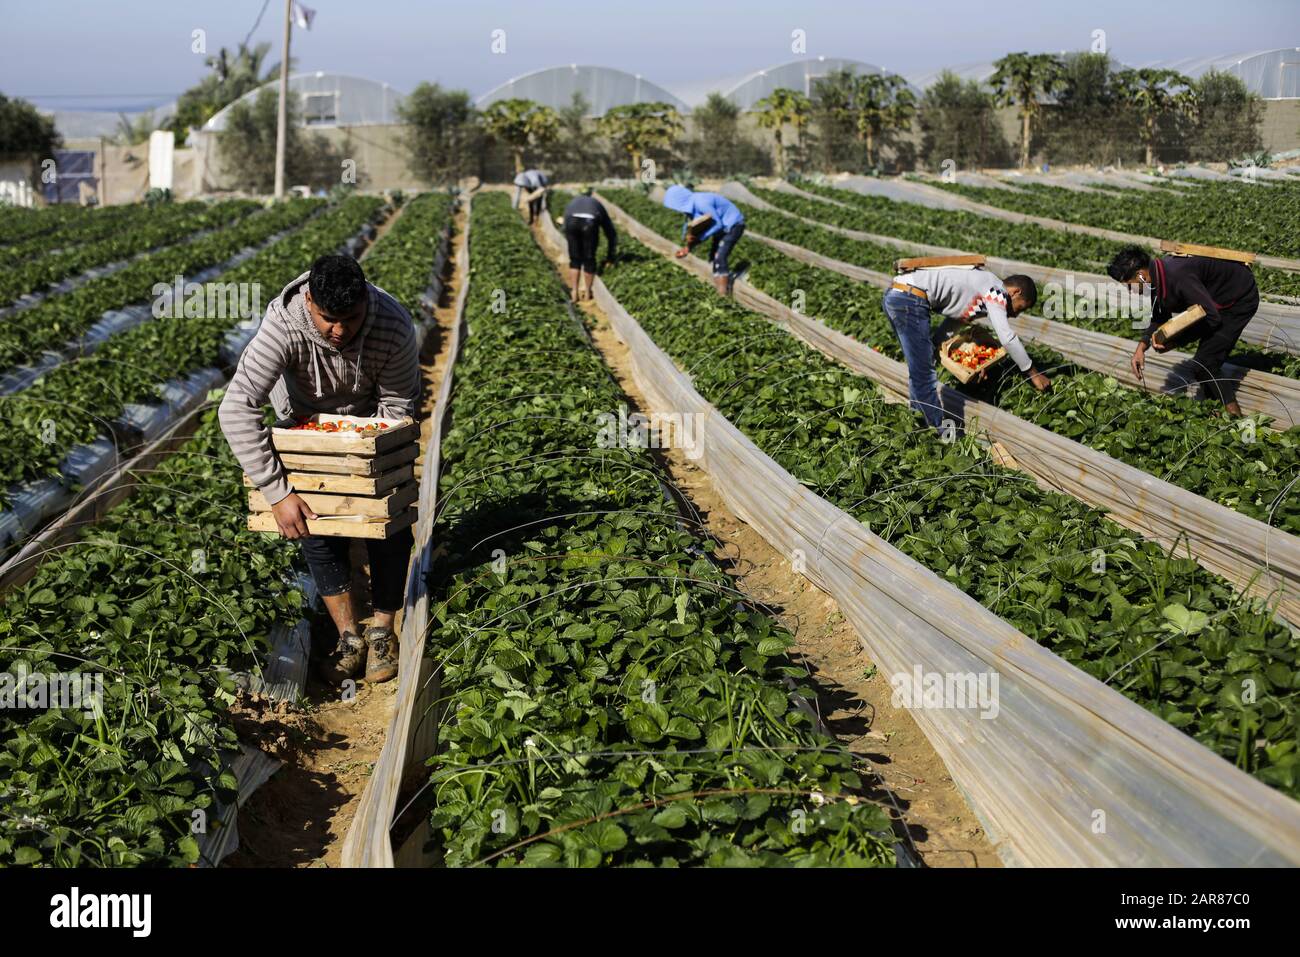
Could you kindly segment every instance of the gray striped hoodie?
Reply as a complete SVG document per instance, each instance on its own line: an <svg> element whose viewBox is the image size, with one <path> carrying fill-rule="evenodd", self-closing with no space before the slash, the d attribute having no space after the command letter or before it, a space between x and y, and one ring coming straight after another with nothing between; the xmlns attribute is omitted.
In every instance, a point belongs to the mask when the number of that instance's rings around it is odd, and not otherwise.
<svg viewBox="0 0 1300 957"><path fill-rule="evenodd" d="M392 417L414 416L420 390L418 346L410 315L394 298L370 283L367 314L354 338L340 350L319 334L308 312L304 293L309 273L299 276L271 303L255 335L242 354L219 409L220 425L239 463L270 504L277 503L293 491L271 442L270 430L263 423L263 407L269 399L279 419L322 413Z"/></svg>

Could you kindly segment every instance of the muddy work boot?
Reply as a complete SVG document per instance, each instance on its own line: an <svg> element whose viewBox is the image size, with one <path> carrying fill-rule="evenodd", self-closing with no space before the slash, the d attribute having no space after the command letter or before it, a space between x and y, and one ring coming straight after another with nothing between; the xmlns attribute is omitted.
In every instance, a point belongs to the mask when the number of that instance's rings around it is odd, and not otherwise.
<svg viewBox="0 0 1300 957"><path fill-rule="evenodd" d="M349 678L356 676L366 662L367 646L364 639L351 630L341 635L335 648L322 663L319 670L322 677L330 683L337 685Z"/></svg>
<svg viewBox="0 0 1300 957"><path fill-rule="evenodd" d="M369 647L365 676L366 681L377 683L388 681L398 674L398 643L397 638L391 628L386 627L370 626L365 630L364 639Z"/></svg>

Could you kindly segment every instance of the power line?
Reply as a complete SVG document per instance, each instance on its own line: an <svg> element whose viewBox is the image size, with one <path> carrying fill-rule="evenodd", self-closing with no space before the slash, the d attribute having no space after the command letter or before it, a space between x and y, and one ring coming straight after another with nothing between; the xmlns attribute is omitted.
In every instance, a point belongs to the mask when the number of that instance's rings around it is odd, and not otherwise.
<svg viewBox="0 0 1300 957"><path fill-rule="evenodd" d="M264 0L262 7L253 26L245 37L242 46L247 47L248 42L259 25L269 4L269 0Z"/></svg>

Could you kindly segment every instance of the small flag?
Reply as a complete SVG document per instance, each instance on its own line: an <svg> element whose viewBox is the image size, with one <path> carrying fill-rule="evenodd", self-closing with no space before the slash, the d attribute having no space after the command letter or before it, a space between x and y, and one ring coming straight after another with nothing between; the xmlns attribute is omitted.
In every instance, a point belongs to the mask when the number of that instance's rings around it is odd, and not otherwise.
<svg viewBox="0 0 1300 957"><path fill-rule="evenodd" d="M296 23L299 28L310 30L316 11L295 0L293 0L292 7L293 16Z"/></svg>

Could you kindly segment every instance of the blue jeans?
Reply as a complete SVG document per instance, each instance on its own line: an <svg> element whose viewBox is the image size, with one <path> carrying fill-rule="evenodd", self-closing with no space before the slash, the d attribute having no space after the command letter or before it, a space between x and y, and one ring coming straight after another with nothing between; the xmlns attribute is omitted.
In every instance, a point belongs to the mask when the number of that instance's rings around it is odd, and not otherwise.
<svg viewBox="0 0 1300 957"><path fill-rule="evenodd" d="M930 308L926 301L903 291L890 289L883 296L883 308L901 344L908 368L910 404L913 409L921 413L931 427L938 429L945 416L939 400L931 334Z"/></svg>
<svg viewBox="0 0 1300 957"><path fill-rule="evenodd" d="M724 232L720 231L714 234L712 239L710 259L713 267L713 277L730 276L729 263L729 254L745 230L745 224L740 222Z"/></svg>

